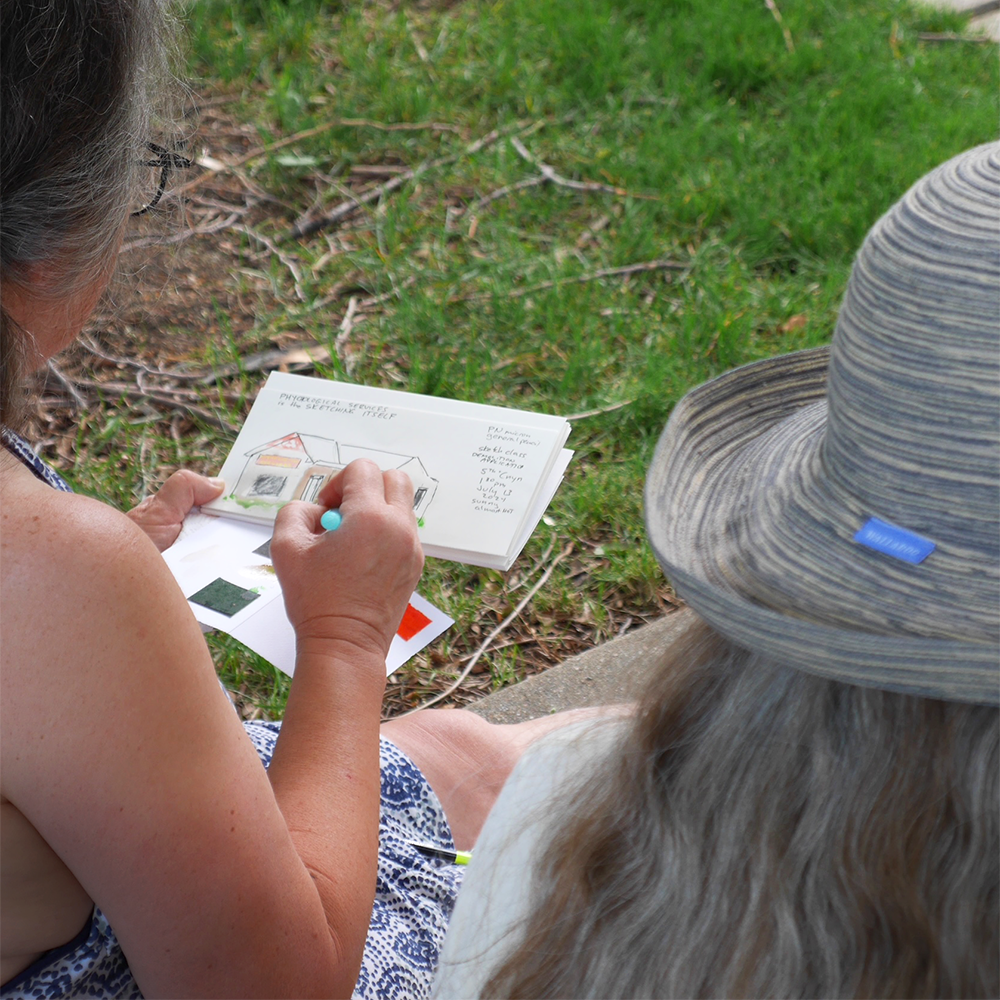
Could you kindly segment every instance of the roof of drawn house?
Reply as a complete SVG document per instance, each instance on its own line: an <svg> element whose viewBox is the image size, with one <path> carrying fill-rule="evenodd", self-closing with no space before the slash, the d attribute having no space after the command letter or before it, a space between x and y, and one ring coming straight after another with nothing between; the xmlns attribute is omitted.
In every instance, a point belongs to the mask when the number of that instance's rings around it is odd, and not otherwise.
<svg viewBox="0 0 1000 1000"><path fill-rule="evenodd" d="M405 455L361 446L349 445L340 445L340 451L341 459L345 465L357 458L369 458L375 461L382 469L410 467L408 471L418 471L425 478L430 478L420 458L412 455Z"/></svg>
<svg viewBox="0 0 1000 1000"><path fill-rule="evenodd" d="M335 440L323 438L319 436L293 432L249 450L246 454L250 456L274 449L302 451L315 464L325 463L340 465L347 463L340 458L340 447Z"/></svg>
<svg viewBox="0 0 1000 1000"><path fill-rule="evenodd" d="M371 458L383 469L408 467L410 471L426 479L431 478L419 457L357 445L340 445L337 441L315 435L292 432L256 447L246 452L247 456L254 456L270 450L301 451L315 464L343 466L358 458Z"/></svg>

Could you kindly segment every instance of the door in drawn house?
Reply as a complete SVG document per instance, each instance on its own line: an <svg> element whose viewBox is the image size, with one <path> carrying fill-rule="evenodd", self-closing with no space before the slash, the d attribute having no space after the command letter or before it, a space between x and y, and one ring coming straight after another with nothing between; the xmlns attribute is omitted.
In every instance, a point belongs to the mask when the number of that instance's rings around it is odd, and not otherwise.
<svg viewBox="0 0 1000 1000"><path fill-rule="evenodd" d="M323 474L313 474L309 476L302 490L301 499L307 502L315 503L320 490L327 477Z"/></svg>

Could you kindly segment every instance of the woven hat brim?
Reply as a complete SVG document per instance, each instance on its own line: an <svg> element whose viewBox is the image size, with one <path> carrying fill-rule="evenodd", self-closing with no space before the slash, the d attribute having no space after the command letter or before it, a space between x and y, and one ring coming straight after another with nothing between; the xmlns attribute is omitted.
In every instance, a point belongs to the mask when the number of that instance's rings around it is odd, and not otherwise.
<svg viewBox="0 0 1000 1000"><path fill-rule="evenodd" d="M809 620L808 611L792 608L779 611L740 592L740 582L713 568L698 549L706 508L737 508L751 499L736 492L724 473L750 455L759 487L770 474L754 454L754 447L771 461L804 465L817 462L825 415L825 389L829 350L821 348L757 362L732 371L692 391L678 404L659 441L647 478L645 496L647 536L665 574L685 601L715 629L741 646L763 653L775 661L828 678L900 692L974 703L1000 704L1000 644L904 634L880 634L876 627L854 628ZM756 572L751 546L742 545L743 569ZM740 548L741 542L724 536L716 544ZM808 589L808 579L798 578L793 584ZM822 555L814 561L819 574L822 570ZM778 588L784 582L771 577L770 584ZM731 576L739 561L729 559ZM770 447L767 453L758 444L765 439ZM797 540L789 538L790 552ZM882 633L893 633L888 623Z"/></svg>

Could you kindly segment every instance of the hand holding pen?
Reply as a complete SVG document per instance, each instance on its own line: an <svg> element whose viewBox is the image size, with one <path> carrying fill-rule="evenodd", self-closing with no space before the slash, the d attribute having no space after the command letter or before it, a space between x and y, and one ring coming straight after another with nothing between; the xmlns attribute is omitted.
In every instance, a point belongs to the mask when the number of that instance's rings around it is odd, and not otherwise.
<svg viewBox="0 0 1000 1000"><path fill-rule="evenodd" d="M317 497L319 505L300 502L287 503L277 515L271 549L272 560L281 583L287 612L299 642L349 643L384 657L424 565L412 509L413 488L408 476L397 470L381 471L375 463L362 459L351 463L328 482ZM335 510L342 516L336 530L326 530L320 520Z"/></svg>

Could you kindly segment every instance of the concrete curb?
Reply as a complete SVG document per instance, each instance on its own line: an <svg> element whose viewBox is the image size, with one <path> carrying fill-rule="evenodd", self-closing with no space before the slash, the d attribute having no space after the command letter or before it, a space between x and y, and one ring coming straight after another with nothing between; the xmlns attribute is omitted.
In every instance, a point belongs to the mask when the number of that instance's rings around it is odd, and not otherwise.
<svg viewBox="0 0 1000 1000"><path fill-rule="evenodd" d="M685 609L666 616L633 632L570 658L558 665L518 683L502 689L466 707L492 723L514 723L568 709L632 701L640 691L647 668L693 619L693 612Z"/></svg>
<svg viewBox="0 0 1000 1000"><path fill-rule="evenodd" d="M943 9L952 9L968 15L969 19L964 33L969 37L984 36L994 41L1000 41L1000 8L994 0L922 0L926 5Z"/></svg>

